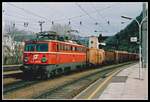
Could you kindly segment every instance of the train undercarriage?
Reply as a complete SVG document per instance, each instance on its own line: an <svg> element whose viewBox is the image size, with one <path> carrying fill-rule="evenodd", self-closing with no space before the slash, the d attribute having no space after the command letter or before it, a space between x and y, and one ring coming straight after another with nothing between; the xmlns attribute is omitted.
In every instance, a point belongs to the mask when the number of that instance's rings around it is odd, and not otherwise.
<svg viewBox="0 0 150 102"><path fill-rule="evenodd" d="M19 68L23 71L24 74L30 77L38 78L43 79L45 79L53 77L57 75L60 75L65 73L69 73L71 71L77 70L81 70L87 67L85 66L87 65L86 62L81 62L79 63L74 63L60 64L54 65L56 64L51 65L53 64L49 65L50 64L46 65L41 65L33 64L31 65L25 64Z"/></svg>

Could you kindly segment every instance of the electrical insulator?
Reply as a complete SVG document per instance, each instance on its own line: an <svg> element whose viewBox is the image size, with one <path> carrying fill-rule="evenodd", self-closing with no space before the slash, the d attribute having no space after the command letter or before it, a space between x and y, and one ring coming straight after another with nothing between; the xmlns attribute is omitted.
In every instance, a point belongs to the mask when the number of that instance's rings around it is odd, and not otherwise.
<svg viewBox="0 0 150 102"><path fill-rule="evenodd" d="M96 25L98 25L97 21L95 24Z"/></svg>
<svg viewBox="0 0 150 102"><path fill-rule="evenodd" d="M52 26L54 24L53 20L52 22Z"/></svg>
<svg viewBox="0 0 150 102"><path fill-rule="evenodd" d="M82 25L82 22L80 20L80 25Z"/></svg>
<svg viewBox="0 0 150 102"><path fill-rule="evenodd" d="M28 26L28 22L24 22L24 27L27 27Z"/></svg>
<svg viewBox="0 0 150 102"><path fill-rule="evenodd" d="M107 21L108 24L111 24L109 23L111 22Z"/></svg>

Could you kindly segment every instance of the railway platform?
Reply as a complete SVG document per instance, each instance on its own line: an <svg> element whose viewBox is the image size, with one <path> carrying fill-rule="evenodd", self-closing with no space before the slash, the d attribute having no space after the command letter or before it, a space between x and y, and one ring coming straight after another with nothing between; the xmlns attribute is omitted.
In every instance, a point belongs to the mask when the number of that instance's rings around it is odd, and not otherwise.
<svg viewBox="0 0 150 102"><path fill-rule="evenodd" d="M107 82L105 81L102 83L101 84L99 82L101 81L98 81L92 85L90 86L85 90L75 97L75 99L88 99L105 100L148 100L148 68L143 68L139 70L139 64L137 63L124 69L119 72L115 75L114 76L110 76L108 80L110 80ZM104 89L102 91L102 85L103 83L103 87ZM140 75L139 77L139 73L140 71ZM107 84L106 86L106 82ZM105 85L105 89L104 87Z"/></svg>

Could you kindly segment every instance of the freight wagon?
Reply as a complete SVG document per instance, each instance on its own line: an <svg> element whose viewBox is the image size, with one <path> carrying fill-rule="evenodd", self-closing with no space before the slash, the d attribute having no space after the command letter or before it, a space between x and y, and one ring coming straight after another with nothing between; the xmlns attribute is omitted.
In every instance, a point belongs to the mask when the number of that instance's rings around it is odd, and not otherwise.
<svg viewBox="0 0 150 102"><path fill-rule="evenodd" d="M105 57L105 51L103 49L89 48L87 51L87 62L89 66L93 66L102 65L104 63Z"/></svg>

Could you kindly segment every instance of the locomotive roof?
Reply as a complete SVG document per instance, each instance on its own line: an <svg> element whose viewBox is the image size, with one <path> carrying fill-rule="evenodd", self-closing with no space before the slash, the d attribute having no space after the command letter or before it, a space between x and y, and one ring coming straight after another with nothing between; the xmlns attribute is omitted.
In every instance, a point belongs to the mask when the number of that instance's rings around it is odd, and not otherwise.
<svg viewBox="0 0 150 102"><path fill-rule="evenodd" d="M25 43L29 43L32 42L30 43L35 42L55 42L68 44L78 46L86 47L86 46L74 43L64 41L52 40L32 40L30 41L25 41Z"/></svg>

